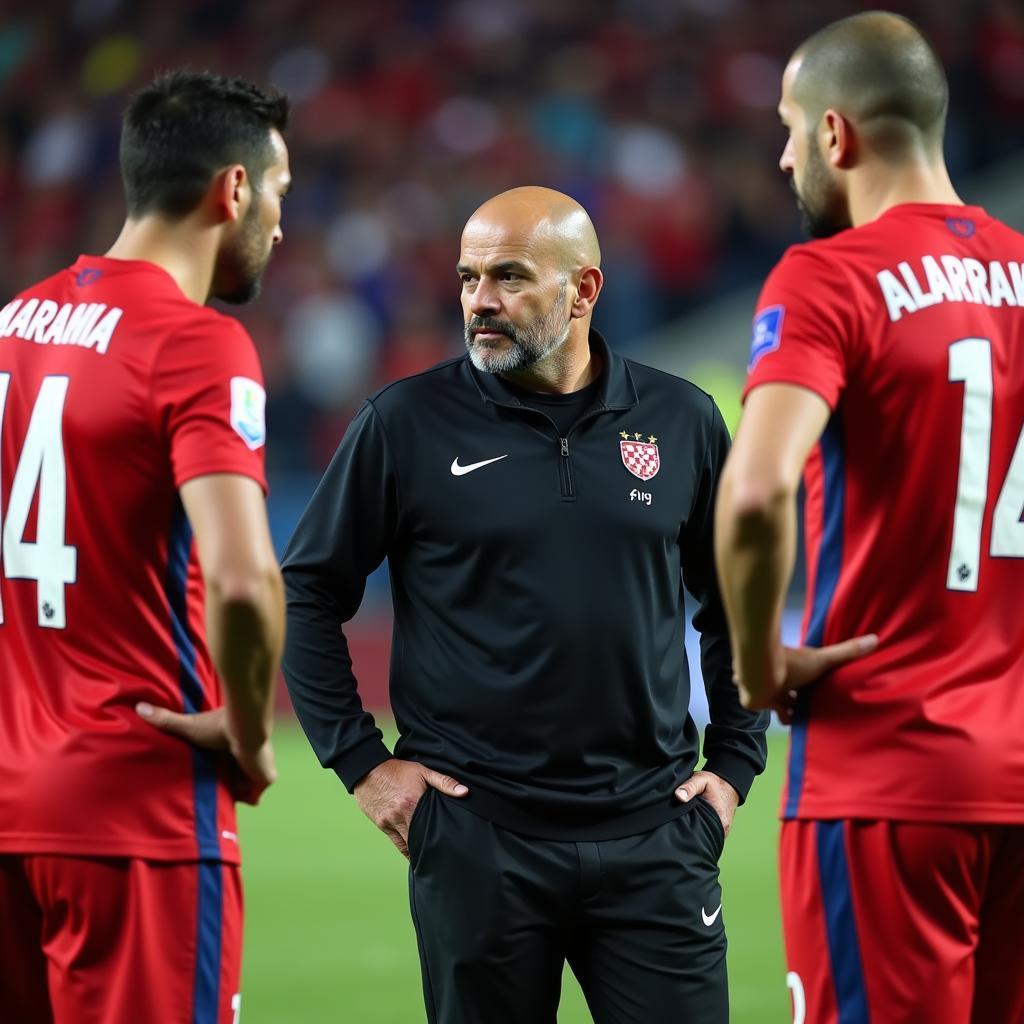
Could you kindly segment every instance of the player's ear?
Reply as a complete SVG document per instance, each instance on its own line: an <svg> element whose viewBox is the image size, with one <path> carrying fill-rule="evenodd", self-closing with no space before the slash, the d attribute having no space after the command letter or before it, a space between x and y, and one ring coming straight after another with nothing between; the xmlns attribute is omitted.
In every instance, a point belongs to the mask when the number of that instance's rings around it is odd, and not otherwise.
<svg viewBox="0 0 1024 1024"><path fill-rule="evenodd" d="M821 131L824 145L826 162L838 169L849 169L855 161L856 137L851 120L830 107L823 114Z"/></svg>
<svg viewBox="0 0 1024 1024"><path fill-rule="evenodd" d="M250 197L251 189L245 167L240 164L234 164L220 172L215 180L214 191L216 205L222 217L227 220L237 221L245 211L245 207Z"/></svg>

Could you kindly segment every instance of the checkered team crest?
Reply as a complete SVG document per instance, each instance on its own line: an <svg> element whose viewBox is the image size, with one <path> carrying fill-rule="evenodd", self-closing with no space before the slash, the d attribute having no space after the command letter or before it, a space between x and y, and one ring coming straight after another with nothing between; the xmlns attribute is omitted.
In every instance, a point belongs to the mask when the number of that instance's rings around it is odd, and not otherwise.
<svg viewBox="0 0 1024 1024"><path fill-rule="evenodd" d="M644 481L651 479L656 475L660 467L660 458L657 444L631 441L620 441L620 450L623 463L626 469L635 476Z"/></svg>

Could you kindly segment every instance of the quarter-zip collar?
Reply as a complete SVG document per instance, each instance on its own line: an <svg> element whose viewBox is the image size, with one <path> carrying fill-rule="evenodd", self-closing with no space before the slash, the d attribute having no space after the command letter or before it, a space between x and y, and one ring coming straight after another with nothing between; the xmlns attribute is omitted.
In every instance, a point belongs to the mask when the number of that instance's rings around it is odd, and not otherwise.
<svg viewBox="0 0 1024 1024"><path fill-rule="evenodd" d="M598 355L603 362L600 384L592 411L606 411L630 409L638 404L637 392L626 361L609 348L601 334L592 328L589 333L589 341L591 352ZM505 407L522 408L524 404L503 381L500 375L478 371L466 355L464 359L470 374L480 393L483 400Z"/></svg>

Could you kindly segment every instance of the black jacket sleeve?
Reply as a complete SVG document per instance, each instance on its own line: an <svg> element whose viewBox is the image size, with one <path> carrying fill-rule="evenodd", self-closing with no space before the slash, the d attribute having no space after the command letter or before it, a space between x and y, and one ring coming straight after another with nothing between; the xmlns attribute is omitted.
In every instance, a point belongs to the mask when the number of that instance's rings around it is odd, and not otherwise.
<svg viewBox="0 0 1024 1024"><path fill-rule="evenodd" d="M398 529L398 483L385 431L374 406L368 401L355 417L300 520L286 550L282 565L287 601L287 634L282 667L295 712L321 764L334 770L350 791L367 772L391 757L371 714L364 709L357 690L348 644L340 625L354 617L364 594L366 578L386 557Z"/></svg>
<svg viewBox="0 0 1024 1024"><path fill-rule="evenodd" d="M704 736L705 769L731 782L744 802L756 775L763 771L767 756L766 731L770 717L768 712L749 711L742 707L733 677L731 650L726 619L715 568L713 531L714 505L718 482L730 442L728 431L716 406L711 402L713 419L702 473L693 508L684 533L683 572L685 586L700 604L693 622L701 637L701 662L710 711L710 721Z"/></svg>

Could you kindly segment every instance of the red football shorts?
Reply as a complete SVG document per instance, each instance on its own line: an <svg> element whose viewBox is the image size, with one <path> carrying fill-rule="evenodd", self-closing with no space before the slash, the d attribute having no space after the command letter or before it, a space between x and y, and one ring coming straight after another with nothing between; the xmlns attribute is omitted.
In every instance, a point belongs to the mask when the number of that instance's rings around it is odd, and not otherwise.
<svg viewBox="0 0 1024 1024"><path fill-rule="evenodd" d="M874 821L793 821L783 822L780 846L780 878L788 973L795 1024L1019 1024L1024 1021L1024 825L959 825Z"/></svg>
<svg viewBox="0 0 1024 1024"><path fill-rule="evenodd" d="M239 868L215 862L165 863L123 858L82 858L46 855L0 856L0 1019L25 1024L236 1024L238 1017L242 919L242 894Z"/></svg>

